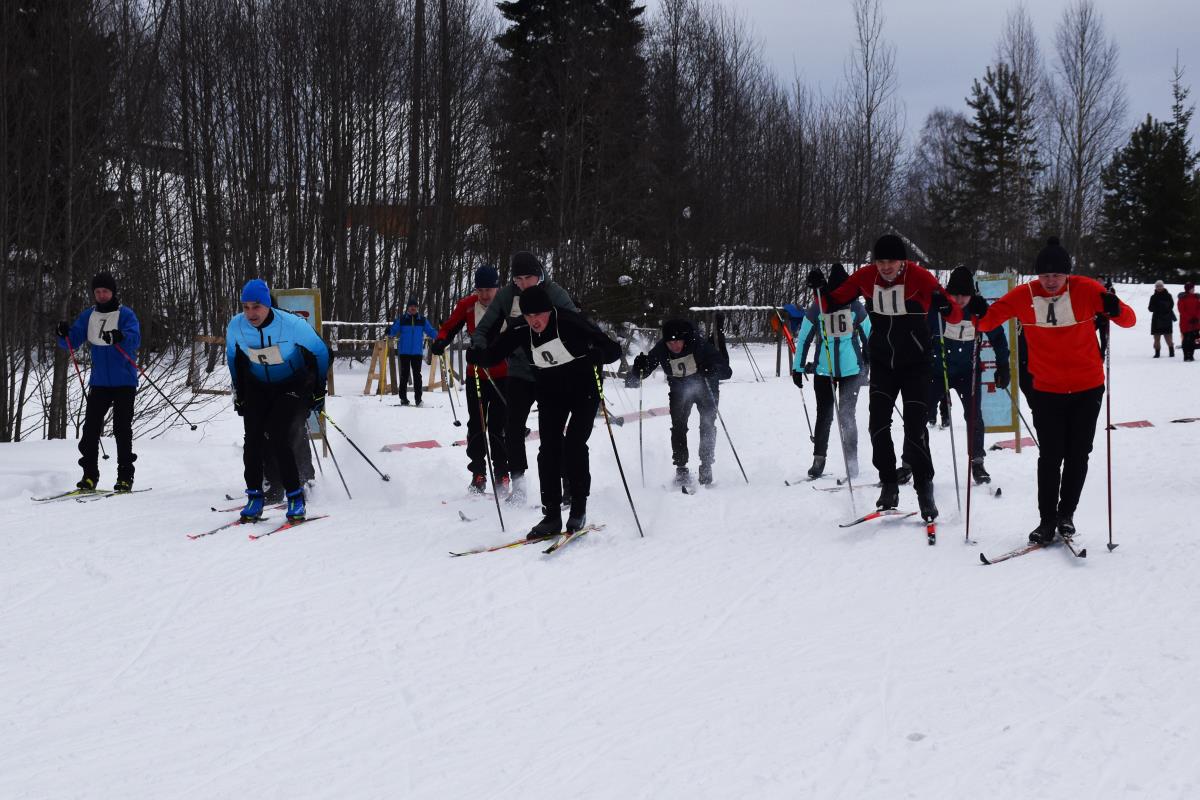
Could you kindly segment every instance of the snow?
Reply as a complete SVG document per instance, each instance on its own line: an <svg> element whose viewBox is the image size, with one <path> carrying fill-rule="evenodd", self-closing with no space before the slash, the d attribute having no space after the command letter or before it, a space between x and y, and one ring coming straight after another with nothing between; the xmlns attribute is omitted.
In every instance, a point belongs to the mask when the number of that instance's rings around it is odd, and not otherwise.
<svg viewBox="0 0 1200 800"><path fill-rule="evenodd" d="M154 441L138 441L138 485L153 492L80 504L29 502L76 481L74 441L0 445L0 674L0 797L638 798L1193 797L1200 795L1200 599L1190 567L1197 558L1194 461L1200 425L1170 423L1193 415L1200 365L1150 358L1148 287L1118 287L1139 314L1138 327L1113 333L1113 421L1149 419L1155 427L1113 431L1116 551L1107 552L1104 430L1098 431L1089 480L1076 521L1089 557L1073 560L1060 547L985 568L977 556L1018 546L1035 523L1035 451L990 453L987 462L1003 497L972 496L974 546L963 544L946 430L931 431L942 520L937 547L928 547L919 523L883 521L842 530L835 525L856 515L848 495L783 484L805 472L812 457L797 391L786 376L755 384L740 348L733 351L735 378L722 386L722 411L752 484L745 485L720 433L715 487L690 498L665 488L672 474L666 417L644 421L646 486L641 486L636 422L614 430L646 537L638 538L602 422L590 440L595 485L589 517L608 526L548 558L533 546L455 559L447 551L513 539L538 518L534 509L504 509L508 534L499 532L492 501L463 499L468 476L445 394L428 393L429 410L394 407L395 398L333 397L328 410L392 480L384 484L335 432L331 441L355 498L349 501L328 460L309 508L332 517L252 543L242 527L192 542L183 535L232 517L206 509L240 487L240 421L231 411L195 432L177 428ZM637 393L607 383L614 411L636 411ZM446 447L380 453L382 444L433 438ZM665 404L666 385L656 377L643 390L646 409ZM864 391L859 406L860 458L869 463ZM757 360L773 377L773 349L763 346ZM360 386L361 370L338 377L343 390ZM859 492L857 513L873 505L874 489ZM902 505L916 506L911 488L902 488Z"/></svg>

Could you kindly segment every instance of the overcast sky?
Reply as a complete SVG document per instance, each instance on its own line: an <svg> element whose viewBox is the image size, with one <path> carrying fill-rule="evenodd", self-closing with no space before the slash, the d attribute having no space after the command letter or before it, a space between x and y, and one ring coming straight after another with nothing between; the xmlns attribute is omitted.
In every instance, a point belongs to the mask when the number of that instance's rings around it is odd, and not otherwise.
<svg viewBox="0 0 1200 800"><path fill-rule="evenodd" d="M973 78L981 76L986 66L992 63L1008 10L1018 3L983 0L883 0L884 37L896 47L899 95L906 109L908 135L915 138L927 114L938 105L966 112L965 100ZM1148 113L1164 119L1170 114L1170 82L1176 51L1185 70L1185 84L1192 86L1191 102L1200 102L1200 0L1096 0L1107 32L1116 39L1120 50L1120 67L1126 83L1131 127ZM762 44L765 59L785 81L798 73L807 84L829 91L843 78L853 36L850 0L709 0L737 10ZM1026 3L1048 66L1053 64L1052 39L1067 0L1034 0ZM659 2L646 0L648 17L654 15ZM1195 120L1191 129L1196 141L1200 141Z"/></svg>

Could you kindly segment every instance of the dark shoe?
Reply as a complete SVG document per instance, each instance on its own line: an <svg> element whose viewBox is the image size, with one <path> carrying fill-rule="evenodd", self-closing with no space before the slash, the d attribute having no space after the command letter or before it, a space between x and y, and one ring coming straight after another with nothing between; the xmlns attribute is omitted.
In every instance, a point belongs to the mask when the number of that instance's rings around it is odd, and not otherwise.
<svg viewBox="0 0 1200 800"><path fill-rule="evenodd" d="M248 499L246 504L241 511L241 518L244 520L256 520L261 519L264 506L264 493L260 490L247 489L246 494Z"/></svg>
<svg viewBox="0 0 1200 800"><path fill-rule="evenodd" d="M808 476L812 479L818 479L823 473L825 468L826 456L820 455L815 455L813 463L808 472Z"/></svg>
<svg viewBox="0 0 1200 800"><path fill-rule="evenodd" d="M923 481L915 481L914 485L917 495L920 514L925 521L931 521L937 518L938 514L938 510L935 502L933 484L931 480L925 480Z"/></svg>
<svg viewBox="0 0 1200 800"><path fill-rule="evenodd" d="M692 480L689 468L686 466L677 466L673 482L674 486L685 486L690 484Z"/></svg>
<svg viewBox="0 0 1200 800"><path fill-rule="evenodd" d="M1154 354L1153 358L1160 358L1160 351L1156 350Z"/></svg>
<svg viewBox="0 0 1200 800"><path fill-rule="evenodd" d="M86 475L77 482L76 487L81 490L87 491L91 491L95 490L98 480L99 479Z"/></svg>
<svg viewBox="0 0 1200 800"><path fill-rule="evenodd" d="M525 475L524 471L513 471L510 475L511 480L509 493L505 500L505 502L511 505L519 505L524 504L526 498Z"/></svg>
<svg viewBox="0 0 1200 800"><path fill-rule="evenodd" d="M569 532L578 531L586 525L586 498L579 498L571 504L570 514L567 520L565 529Z"/></svg>
<svg viewBox="0 0 1200 800"><path fill-rule="evenodd" d="M483 494L486 488L487 482L487 476L484 474L474 474L472 479L468 487L468 492L476 494Z"/></svg>
<svg viewBox="0 0 1200 800"><path fill-rule="evenodd" d="M287 508L286 515L289 520L303 520L306 516L306 506L304 493L302 489L297 489L286 493L287 503Z"/></svg>
<svg viewBox="0 0 1200 800"><path fill-rule="evenodd" d="M528 539L534 539L543 538L561 533L563 530L561 511L559 508L545 508L544 506L543 511L544 515L541 521L532 527L527 536Z"/></svg>
<svg viewBox="0 0 1200 800"><path fill-rule="evenodd" d="M698 480L701 485L710 485L713 481L712 468L711 464L702 463L699 467L698 473Z"/></svg>
<svg viewBox="0 0 1200 800"><path fill-rule="evenodd" d="M1076 529L1073 522L1073 515L1064 515L1059 518L1057 526L1057 531L1060 537L1064 539L1072 539L1076 532Z"/></svg>
<svg viewBox="0 0 1200 800"><path fill-rule="evenodd" d="M1053 542L1056 534L1055 523L1043 520L1029 535L1029 542L1036 544L1047 545Z"/></svg>
<svg viewBox="0 0 1200 800"><path fill-rule="evenodd" d="M115 483L113 489L114 493L127 493L132 491L133 482L133 478L119 478Z"/></svg>
<svg viewBox="0 0 1200 800"><path fill-rule="evenodd" d="M983 459L972 460L970 468L974 481L977 485L991 483L991 477L984 466Z"/></svg>
<svg viewBox="0 0 1200 800"><path fill-rule="evenodd" d="M882 483L881 490L876 506L879 509L894 509L898 507L899 497L898 484L894 483Z"/></svg>
<svg viewBox="0 0 1200 800"><path fill-rule="evenodd" d="M897 469L896 476L896 481L898 485L906 484L909 482L912 476L912 469L907 465L903 464Z"/></svg>
<svg viewBox="0 0 1200 800"><path fill-rule="evenodd" d="M410 405L410 403L407 397L402 397L401 400L401 404L402 406L406 406Z"/></svg>

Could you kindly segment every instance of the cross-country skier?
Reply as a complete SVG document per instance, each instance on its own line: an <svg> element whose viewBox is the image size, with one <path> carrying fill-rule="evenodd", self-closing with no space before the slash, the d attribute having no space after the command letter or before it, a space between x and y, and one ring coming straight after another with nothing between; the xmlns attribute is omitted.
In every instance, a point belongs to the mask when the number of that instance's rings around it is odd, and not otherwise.
<svg viewBox="0 0 1200 800"><path fill-rule="evenodd" d="M226 353L233 386L235 410L243 417L245 436L243 459L247 502L241 513L244 519L259 519L263 510L263 449L270 446L279 469L288 505L286 514L289 519L303 519L306 514L305 498L289 434L296 418L310 410L323 412L329 364L329 349L306 320L285 311L272 308L269 288L263 280L253 279L246 283L240 296L243 311L230 320L226 333Z"/></svg>
<svg viewBox="0 0 1200 800"><path fill-rule="evenodd" d="M952 324L961 321L961 310L948 299L934 275L908 259L904 243L898 236L888 234L878 238L873 248L873 262L860 268L835 290L823 292L827 282L821 270L810 271L807 282L832 308L845 304L862 294L866 299L872 325L869 347L871 370L868 426L873 448L873 459L882 487L876 506L886 509L897 507L899 500L895 451L891 436L892 407L898 395L903 395L903 460L911 467L921 515L930 522L938 516L933 489L934 468L930 456L926 423L928 383L931 369L931 337L926 314L934 307Z"/></svg>
<svg viewBox="0 0 1200 800"><path fill-rule="evenodd" d="M420 406L423 386L421 368L424 352L424 337L435 338L437 333L430 322L420 312L416 296L409 296L404 314L398 316L388 330L387 335L397 340L396 351L400 363L399 390L402 405L409 405L407 393L408 382L411 375L416 406Z"/></svg>
<svg viewBox="0 0 1200 800"><path fill-rule="evenodd" d="M689 455L687 441L688 421L693 404L699 411L699 483L706 485L713 483L712 467L715 452L717 404L719 400L719 380L727 380L733 375L727 357L723 358L715 346L698 335L692 323L684 319L672 319L662 323L663 338L646 354L638 354L626 379L626 387L638 387L643 380L661 366L667 375L671 421L671 437L672 457L676 470L674 481L677 486L691 485L691 477L688 466Z"/></svg>
<svg viewBox="0 0 1200 800"><path fill-rule="evenodd" d="M834 414L836 386L839 414L838 424L849 477L858 477L857 427L855 417L859 390L869 377L868 342L871 330L871 321L861 302L856 299L847 305L831 308L824 314L816 300L804 311L797 338L797 344L792 367L792 378L797 387L802 388L806 374L815 376L812 381L817 401L817 416L814 431L814 461L807 474L814 480L825 471L829 435ZM830 271L826 293L840 287L848 277L843 265L835 263ZM808 356L810 345L813 351L811 361Z"/></svg>
<svg viewBox="0 0 1200 800"><path fill-rule="evenodd" d="M502 362L487 370L473 365L468 368L466 379L468 423L467 447L468 465L472 478L469 488L473 492L482 493L487 485L486 455L489 442L497 489L506 494L510 485L508 461L504 435L506 417L505 400L507 365ZM443 354L450 341L465 324L469 335L473 334L479 322L488 310L499 290L499 277L497 269L490 265L482 265L475 271L474 292L458 301L449 318L444 322L431 346L431 351L435 357ZM487 423L488 441L483 438L484 421L480 417L480 396ZM477 382L483 394L477 392Z"/></svg>
<svg viewBox="0 0 1200 800"><path fill-rule="evenodd" d="M1181 344L1184 361L1194 361L1195 350L1200 346L1200 295L1196 294L1194 284L1189 282L1184 285L1184 291L1178 295L1178 311L1181 336Z"/></svg>
<svg viewBox="0 0 1200 800"><path fill-rule="evenodd" d="M571 487L570 513L565 530L576 531L586 525L586 507L591 481L587 443L601 401L597 371L601 365L619 360L621 347L582 315L556 307L544 287L532 286L522 290L519 301L524 323L514 323L486 348L468 350L467 363L489 366L498 363L518 349L527 349L531 354L536 384L535 388L539 411L539 435L538 468L543 517L529 532L530 539L562 532L562 477L566 475Z"/></svg>
<svg viewBox="0 0 1200 800"><path fill-rule="evenodd" d="M531 253L523 251L514 254L510 260L511 283L500 288L487 311L477 323L471 338L471 348L486 348L499 334L507 321L508 327L523 323L518 299L523 292L535 286L541 286L556 309L578 313L579 309L565 290L547 277L539 259ZM524 478L528 465L525 446L528 417L535 398L535 374L527 346L518 346L507 358L506 410L505 443L511 480L510 503L523 505L526 495Z"/></svg>
<svg viewBox="0 0 1200 800"><path fill-rule="evenodd" d="M984 428L982 417L982 396L987 387L982 380L982 351L975 348L975 326L970 318L953 324L945 323L935 314L931 314L931 323L941 334L933 352L933 367L930 380L930 420L935 413L935 406L944 399L946 384L958 394L968 434L968 452L972 477L976 484L989 483L991 478L985 467ZM1011 379L1010 350L1003 327L997 327L985 333L992 347L995 362L994 387L1002 392L1008 387ZM952 271L946 287L947 293L959 308L965 308L973 298L978 297L972 272L963 266ZM977 308L987 308L985 299ZM943 367L943 346L946 360Z"/></svg>
<svg viewBox="0 0 1200 800"><path fill-rule="evenodd" d="M976 328L987 333L1015 316L1021 323L1026 337L1033 384L1029 399L1039 442L1038 473L1039 525L1030 533L1030 542L1049 544L1057 533L1068 539L1076 533L1073 518L1085 482L1089 457L1105 388L1104 365L1097 342L1095 322L1097 316L1129 329L1137 321L1133 310L1094 279L1072 275L1072 258L1054 236L1036 257L1037 280L1015 288L988 307L978 295L968 303L967 313L980 318Z"/></svg>
<svg viewBox="0 0 1200 800"><path fill-rule="evenodd" d="M114 278L109 272L101 272L94 276L91 285L94 305L83 310L72 324L61 320L56 327L59 347L73 352L87 342L90 348L92 362L84 423L78 448L81 456L78 462L84 473L76 487L93 491L99 481L98 450L105 417L109 408L113 408L113 430L117 448L117 477L113 491L126 493L132 490L137 455L132 450L132 425L135 395L138 387L138 373L135 363L140 342L140 324L133 311L120 303Z"/></svg>

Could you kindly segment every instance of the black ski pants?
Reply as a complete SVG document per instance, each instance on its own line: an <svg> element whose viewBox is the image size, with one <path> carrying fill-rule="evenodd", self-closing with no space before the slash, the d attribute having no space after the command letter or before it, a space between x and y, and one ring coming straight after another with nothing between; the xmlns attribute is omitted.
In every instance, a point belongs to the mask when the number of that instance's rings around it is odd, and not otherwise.
<svg viewBox="0 0 1200 800"><path fill-rule="evenodd" d="M586 500L590 493L590 467L588 442L600 402L599 393L594 383L578 380L567 380L550 388L548 380L544 379L538 388L539 424L540 445L537 458L542 506L547 509L557 509L562 503L562 479L566 478L570 485L572 501ZM591 372L582 374L591 380Z"/></svg>
<svg viewBox="0 0 1200 800"><path fill-rule="evenodd" d="M1088 463L1104 392L1102 385L1082 392L1062 394L1033 390L1030 399L1033 421L1039 439L1038 473L1038 504L1041 521L1053 524L1059 517L1074 515L1086 479Z"/></svg>
<svg viewBox="0 0 1200 800"><path fill-rule="evenodd" d="M927 399L930 370L929 363L912 364L899 371L872 363L870 383L868 427L873 449L873 462L882 483L896 483L896 456L891 434L893 406L898 396L903 397L903 433L902 458L912 469L914 481L920 482L933 479L934 471L930 455L926 422Z"/></svg>
<svg viewBox="0 0 1200 800"><path fill-rule="evenodd" d="M497 478L508 474L509 464L505 442L506 408L504 398L506 378L488 380L484 375L477 378L468 374L466 381L467 408L468 418L467 453L469 461L468 468L473 475L487 474L486 458L489 445L494 473ZM482 433L484 425L480 415L480 396L482 400L483 413L486 417L488 436L486 442Z"/></svg>
<svg viewBox="0 0 1200 800"><path fill-rule="evenodd" d="M305 483L315 478L312 449L309 439L307 422L309 411L305 408L297 414L288 430L287 440L291 448L297 468L297 473L301 483ZM280 469L275 457L275 448L267 445L263 450L263 463L264 479L267 486L283 488L284 483Z"/></svg>
<svg viewBox="0 0 1200 800"><path fill-rule="evenodd" d="M1194 361L1194 354L1200 341L1200 331L1189 331L1191 332L1181 333L1181 343L1184 360L1190 361Z"/></svg>
<svg viewBox="0 0 1200 800"><path fill-rule="evenodd" d="M134 463L137 457L132 451L132 426L136 388L131 386L110 387L93 385L89 389L84 422L78 447L81 456L77 463L83 468L84 475L98 481L99 477L98 460L99 442L108 408L113 408L113 427L117 450L117 478L132 480L134 476Z"/></svg>
<svg viewBox="0 0 1200 800"><path fill-rule="evenodd" d="M302 401L298 390L289 391L282 388L247 387L243 412L245 439L243 457L246 488L262 491L264 475L264 456L268 448L278 468L280 479L286 492L301 488L301 481L293 447L294 439L292 435L297 418L302 420L308 409L307 397Z"/></svg>
<svg viewBox="0 0 1200 800"><path fill-rule="evenodd" d="M862 375L857 375L835 378L818 374L813 377L813 386L817 404L817 413L814 434L814 456L826 456L831 427L835 412L834 387L837 386L839 416L838 423L847 463L853 465L853 472L857 475L857 428L855 416L858 396L862 383Z"/></svg>
<svg viewBox="0 0 1200 800"><path fill-rule="evenodd" d="M673 464L678 467L687 465L689 458L687 437L689 416L694 405L699 411L699 455L701 464L713 464L715 454L717 406L719 392L711 386L703 376L675 380L669 388L669 406L671 418L671 441Z"/></svg>
<svg viewBox="0 0 1200 800"><path fill-rule="evenodd" d="M406 399L409 379L411 375L415 400L418 405L421 401L423 387L421 371L423 360L422 355L399 355L399 393L402 399Z"/></svg>
<svg viewBox="0 0 1200 800"><path fill-rule="evenodd" d="M528 468L525 443L528 418L533 403L537 398L535 382L511 377L506 380L507 416L504 428L506 453L508 461L508 469L512 472L524 473Z"/></svg>

